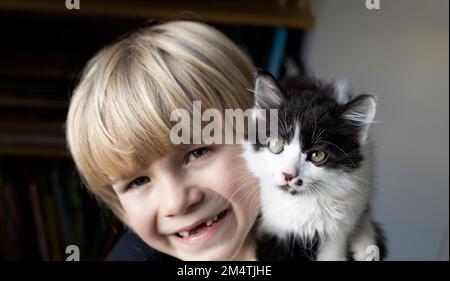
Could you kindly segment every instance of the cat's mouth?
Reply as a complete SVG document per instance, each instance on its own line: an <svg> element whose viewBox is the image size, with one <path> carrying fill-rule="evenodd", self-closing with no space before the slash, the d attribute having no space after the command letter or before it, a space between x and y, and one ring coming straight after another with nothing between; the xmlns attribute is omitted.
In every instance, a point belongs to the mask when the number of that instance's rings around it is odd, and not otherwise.
<svg viewBox="0 0 450 281"><path fill-rule="evenodd" d="M283 184L285 185L279 185L279 188L283 191L291 195L297 195L303 192L305 188L302 186L295 186L297 185L292 186L288 184Z"/></svg>

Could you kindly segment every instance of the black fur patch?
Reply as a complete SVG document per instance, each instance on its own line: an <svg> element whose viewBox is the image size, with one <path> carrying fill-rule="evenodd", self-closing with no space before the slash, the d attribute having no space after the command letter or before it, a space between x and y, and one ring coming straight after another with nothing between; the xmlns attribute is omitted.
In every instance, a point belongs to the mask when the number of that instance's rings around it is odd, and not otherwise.
<svg viewBox="0 0 450 281"><path fill-rule="evenodd" d="M287 144L291 142L295 132L296 124L300 124L300 133L301 152L307 152L316 149L326 152L329 156L328 160L322 165L328 168L349 171L359 168L363 157L360 151L359 139L360 127L343 117L344 112L348 109L345 105L339 104L336 100L333 86L314 79L306 78L302 78L291 84L286 91L280 90L284 94L284 99L278 107L278 134ZM255 151L262 149L267 145L257 142L254 146ZM266 124L266 132L269 132L269 124Z"/></svg>
<svg viewBox="0 0 450 281"><path fill-rule="evenodd" d="M257 251L256 256L258 261L316 261L318 248L321 242L317 235L307 242L297 239L295 239L293 234L290 239L284 240L270 234L264 233L259 236L257 240ZM386 244L386 239L383 230L377 222L371 222L374 226L376 234L376 245L378 246L380 255L380 261L384 261L388 254ZM350 250L347 254L347 260L354 261L352 253Z"/></svg>
<svg viewBox="0 0 450 281"><path fill-rule="evenodd" d="M266 234L262 234L257 241L257 251L256 256L258 261L312 261L316 260L316 256L320 240L316 237L307 242L299 240L294 238L293 234L290 239L284 240L272 235Z"/></svg>

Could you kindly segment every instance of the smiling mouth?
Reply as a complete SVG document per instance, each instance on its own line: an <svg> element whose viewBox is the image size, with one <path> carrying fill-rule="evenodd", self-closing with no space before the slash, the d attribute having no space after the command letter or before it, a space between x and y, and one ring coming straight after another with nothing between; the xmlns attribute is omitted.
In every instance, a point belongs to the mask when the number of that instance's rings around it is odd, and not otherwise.
<svg viewBox="0 0 450 281"><path fill-rule="evenodd" d="M188 231L185 231L177 232L176 235L181 238L189 238L197 236L208 230L210 228L219 222L229 213L229 209L226 209L206 220L205 222L201 223L195 227Z"/></svg>

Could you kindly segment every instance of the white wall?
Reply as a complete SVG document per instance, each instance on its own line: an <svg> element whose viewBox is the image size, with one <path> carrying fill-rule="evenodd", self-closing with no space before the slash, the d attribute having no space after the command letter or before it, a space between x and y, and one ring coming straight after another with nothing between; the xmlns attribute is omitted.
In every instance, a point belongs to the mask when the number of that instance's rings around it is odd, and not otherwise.
<svg viewBox="0 0 450 281"><path fill-rule="evenodd" d="M349 80L351 90L357 93L365 91L376 92L380 100L376 119L381 120L372 130L376 144L375 179L377 188L374 206L376 218L381 221L387 233L391 260L448 260L449 184L449 0L380 0L380 10L366 10L365 0L314 0L312 4L317 24L308 37L307 50L304 56L312 73L324 79L344 78Z"/></svg>

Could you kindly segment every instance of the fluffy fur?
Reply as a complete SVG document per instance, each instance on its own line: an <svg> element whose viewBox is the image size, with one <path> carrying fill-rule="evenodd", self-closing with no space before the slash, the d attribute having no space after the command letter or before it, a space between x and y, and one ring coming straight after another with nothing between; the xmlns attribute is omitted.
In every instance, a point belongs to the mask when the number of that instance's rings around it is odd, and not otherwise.
<svg viewBox="0 0 450 281"><path fill-rule="evenodd" d="M289 259L326 260L371 260L371 245L377 245L381 259L385 253L381 232L372 221L370 210L370 200L372 192L372 186L367 177L366 149L368 148L368 130L374 119L376 108L375 96L361 94L348 102L334 86L309 79L297 79L284 93L273 77L266 73L259 73L255 83L255 109L278 109L278 133L283 143L283 150L277 154L271 151L266 143L244 143L243 155L249 168L259 180L261 191L261 214L259 222L260 237L257 258L277 260ZM313 152L324 152L327 159L322 163L312 163ZM261 120L256 113L254 117L255 126Z"/></svg>

